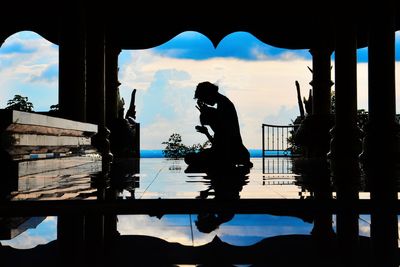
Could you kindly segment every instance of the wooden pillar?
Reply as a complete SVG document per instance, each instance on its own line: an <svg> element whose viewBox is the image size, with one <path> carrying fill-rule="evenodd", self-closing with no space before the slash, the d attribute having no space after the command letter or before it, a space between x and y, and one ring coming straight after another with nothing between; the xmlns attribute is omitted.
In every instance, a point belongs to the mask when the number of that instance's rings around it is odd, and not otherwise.
<svg viewBox="0 0 400 267"><path fill-rule="evenodd" d="M85 26L83 20L83 15L79 3L72 2L67 5L63 6L60 18L59 51L59 108L60 116L64 118L80 121L86 121L86 98L85 69Z"/></svg>
<svg viewBox="0 0 400 267"><path fill-rule="evenodd" d="M397 136L399 127L395 120L395 23L394 6L388 5L370 6L369 23L368 60L368 99L369 119L364 140L363 163L371 193L371 200L377 208L371 215L371 239L376 263L380 266L397 266L398 250L398 221L395 206L397 195L396 165L399 160L399 144Z"/></svg>
<svg viewBox="0 0 400 267"><path fill-rule="evenodd" d="M357 61L356 52L357 48L356 31L356 25L348 18L343 18L336 26L335 63L335 126L332 131L331 151L329 155L333 175L333 179L337 189L337 199L341 206L337 215L337 235L340 258L343 263L357 265L359 260L358 256L359 248L359 224L358 219L359 215L356 211L356 202L358 198L359 182L360 173L358 157L361 151L361 138L360 131L357 126Z"/></svg>

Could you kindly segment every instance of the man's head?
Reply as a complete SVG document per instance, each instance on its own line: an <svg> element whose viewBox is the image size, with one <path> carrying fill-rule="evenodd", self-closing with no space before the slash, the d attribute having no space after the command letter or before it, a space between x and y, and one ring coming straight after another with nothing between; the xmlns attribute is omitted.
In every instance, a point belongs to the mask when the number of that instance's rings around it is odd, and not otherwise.
<svg viewBox="0 0 400 267"><path fill-rule="evenodd" d="M198 84L196 88L194 98L209 105L215 105L216 101L216 97L218 93L218 86L214 84L207 81Z"/></svg>

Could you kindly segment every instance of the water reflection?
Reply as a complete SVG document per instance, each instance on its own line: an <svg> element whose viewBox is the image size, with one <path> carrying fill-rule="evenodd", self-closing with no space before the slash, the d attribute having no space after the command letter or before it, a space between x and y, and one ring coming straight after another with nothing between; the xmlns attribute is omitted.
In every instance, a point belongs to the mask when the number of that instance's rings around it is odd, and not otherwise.
<svg viewBox="0 0 400 267"><path fill-rule="evenodd" d="M379 220L381 214L377 213L373 216L361 213L353 202L335 202L338 206L337 213L332 213L330 209L314 214L307 212L307 208L300 205L298 212L269 214L234 214L228 211L220 213L182 214L165 214L161 216L138 215L110 216L86 218L86 223L90 223L95 241L98 222L103 220L106 240L115 240L121 237L134 238L141 236L158 238L171 244L176 243L196 248L214 242L216 235L222 242L236 246L249 246L260 244L278 237L293 238L304 238L315 237L323 251L317 251L323 255L332 255L332 241L348 242L349 245L344 245L337 250L353 250L353 228L342 228L357 223L357 248L364 248L371 240L366 241L365 237L374 238L374 233L370 233L373 223L377 227L384 222ZM254 166L252 170L239 172L230 170L205 173L184 173L185 166L182 161L167 161L163 159L140 159L140 174L128 161L112 168L109 181L100 175L91 175L87 180L90 190L83 190L86 194L79 193L74 196L110 200L121 200L134 201L145 198L173 198L184 195L188 198L232 200L272 195L268 192L279 192L280 198L321 201L336 200L346 192L337 181L338 177L333 176L330 164L313 161L296 160L291 165L297 173L287 177L279 176L279 183L275 182L277 178L262 174L259 159L252 159ZM69 224L77 226L82 218L59 217L60 226L54 221L44 220L48 227L39 226L35 229L27 231L18 238L8 241L1 241L3 245L22 246L24 242L32 247L56 239L57 227L59 232L58 242L68 234L74 233L74 240L69 244L76 247L76 238L82 229L64 227ZM389 213L386 211L383 215L395 215L396 232L398 219L396 211ZM361 183L356 185L357 190L368 190ZM393 230L394 225L392 221L383 225ZM383 238L375 242L387 242L388 238ZM398 250L397 238L395 234L396 250ZM67 187L60 187L65 194ZM386 204L380 200L379 207ZM128 169L122 168L127 163ZM75 250L67 250L74 254ZM348 230L352 231L350 236Z"/></svg>
<svg viewBox="0 0 400 267"><path fill-rule="evenodd" d="M18 235L10 239L6 240L2 240L1 243L4 246L9 246L20 249L30 249L42 244L46 244L51 241L56 240L57 236L56 237L57 225L57 217L48 217L42 220L41 218L41 223L32 228L27 229Z"/></svg>
<svg viewBox="0 0 400 267"><path fill-rule="evenodd" d="M308 218L286 214L282 215L252 214L234 214L227 212L221 213L186 214L179 215L167 214L158 217L146 215L128 215L118 216L118 230L121 235L143 235L157 237L170 242L176 242L184 245L199 246L210 243L216 235L223 241L233 245L245 246L255 244L268 237L279 235L302 234L309 234L313 228ZM261 158L254 158L254 168L249 170L231 171L227 170L204 173L190 173L184 172L186 164L181 160L149 159L141 159L140 187L135 188L136 199L153 196L158 197L171 197L174 192L193 198L236 200L244 196L248 198L264 192L264 195L283 190L287 190L287 197L298 196L299 186L294 184L294 177L280 177L280 180L285 180L285 185L269 182L261 173ZM129 196L128 190L123 190L119 197Z"/></svg>
<svg viewBox="0 0 400 267"><path fill-rule="evenodd" d="M205 176L203 178L208 186L207 189L200 191L198 198L205 199L211 196L212 197L217 200L236 200L240 198L240 193L243 188L248 182L248 177L249 169L235 168L230 168L232 169L219 170L215 172L210 172ZM209 233L218 228L221 224L231 220L234 217L234 213L226 212L221 212L219 213L204 213L198 214L195 224L199 231L205 233Z"/></svg>
<svg viewBox="0 0 400 267"><path fill-rule="evenodd" d="M99 175L101 172L101 161L89 157L83 156L65 160L71 165L66 164L58 169L54 168L48 171L27 172L23 175L19 177L15 177L18 185L14 190L8 190L0 201L22 201L29 200L40 201L44 200L48 201L93 199L97 199L98 195ZM25 249L37 247L39 245L46 244L57 239L57 222L59 218L55 217L0 217L0 240L1 244L20 249Z"/></svg>

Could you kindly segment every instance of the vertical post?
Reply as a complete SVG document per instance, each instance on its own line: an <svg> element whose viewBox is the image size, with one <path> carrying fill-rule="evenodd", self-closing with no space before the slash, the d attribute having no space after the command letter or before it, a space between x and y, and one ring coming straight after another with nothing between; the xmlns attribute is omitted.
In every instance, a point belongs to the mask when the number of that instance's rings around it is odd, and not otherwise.
<svg viewBox="0 0 400 267"><path fill-rule="evenodd" d="M85 64L85 28L82 11L78 2L71 2L61 8L60 23L61 30L59 36L59 111L61 117L74 120L82 121L86 121L86 103Z"/></svg>
<svg viewBox="0 0 400 267"><path fill-rule="evenodd" d="M120 101L119 88L118 88L120 84L118 80L118 56L121 51L121 49L113 47L111 44L108 44L105 51L106 55L105 78L105 87L106 103L105 101L106 109L106 124L108 129L111 129L112 122L116 120L119 116L119 112L122 107L119 102Z"/></svg>
<svg viewBox="0 0 400 267"><path fill-rule="evenodd" d="M363 163L368 180L368 184L371 192L371 200L379 209L374 210L371 215L371 238L375 261L381 266L397 266L398 234L398 222L396 210L397 192L396 166L399 158L399 142L398 138L399 126L395 120L395 23L394 4L390 2L391 4L370 6L369 20L368 59L368 99L369 119L364 140Z"/></svg>
<svg viewBox="0 0 400 267"><path fill-rule="evenodd" d="M302 122L302 129L305 141L307 151L306 168L305 175L312 183L311 185L314 192L314 197L316 201L324 201L332 199L332 189L330 185L330 172L327 159L327 154L329 150L330 138L330 130L333 124L333 119L330 113L331 109L331 88L332 84L331 77L331 57L332 49L326 46L312 48L310 52L313 58L313 65L312 69L313 75L313 79L310 83L312 86L312 114L307 116ZM334 234L332 226L332 214L322 212L314 215L314 225L311 234L319 245L318 248L321 249L318 253L322 255L329 253L327 248L331 241Z"/></svg>
<svg viewBox="0 0 400 267"><path fill-rule="evenodd" d="M337 200L341 205L337 217L337 233L340 258L343 263L357 265L359 260L358 256L359 248L359 232L358 219L359 215L356 211L356 201L358 200L359 180L360 176L358 155L361 153L361 140L360 131L357 126L357 61L356 52L357 48L356 31L356 26L350 17L343 16L336 25L335 60L335 126L332 131L333 135L331 140L330 161L333 179L337 189Z"/></svg>
<svg viewBox="0 0 400 267"><path fill-rule="evenodd" d="M84 16L82 6L78 1L71 1L59 8L60 15L59 26L60 24L59 39L59 91L58 100L60 117L85 122L86 120L86 76L85 47L86 45ZM84 216L72 216L62 215L57 217L57 238L61 259L65 264L73 266L81 263L84 256L85 231L84 230L85 220Z"/></svg>
<svg viewBox="0 0 400 267"><path fill-rule="evenodd" d="M310 83L312 86L312 107L313 115L321 115L328 116L330 115L331 99L331 91L330 89L332 85L331 76L331 61L330 59L332 51L330 48L315 48L309 50L312 56L313 70L313 79Z"/></svg>
<svg viewBox="0 0 400 267"><path fill-rule="evenodd" d="M87 121L98 125L98 133L92 138L92 142L102 155L102 174L95 174L96 184L101 185L97 189L98 196L97 197L99 201L103 200L102 195L110 169L111 157L109 139L109 132L105 124L105 33L104 8L101 4L92 5L87 2L86 11L87 34L86 37L86 68L87 90ZM104 243L104 216L100 214L85 215L86 259L87 263L99 264L103 262L105 244Z"/></svg>
<svg viewBox="0 0 400 267"><path fill-rule="evenodd" d="M262 172L264 175L265 171L265 140L264 125L262 125Z"/></svg>
<svg viewBox="0 0 400 267"><path fill-rule="evenodd" d="M90 9L91 13L87 18L87 39L86 43L87 91L87 121L98 125L98 132L93 139L93 142L96 147L102 154L102 170L104 173L108 173L112 159L112 155L110 152L109 135L109 131L106 127L105 114L105 58L105 27L102 15L102 10Z"/></svg>
<svg viewBox="0 0 400 267"><path fill-rule="evenodd" d="M105 35L103 22L98 16L88 17L87 32L86 60L87 68L87 122L94 123L104 127L105 124Z"/></svg>

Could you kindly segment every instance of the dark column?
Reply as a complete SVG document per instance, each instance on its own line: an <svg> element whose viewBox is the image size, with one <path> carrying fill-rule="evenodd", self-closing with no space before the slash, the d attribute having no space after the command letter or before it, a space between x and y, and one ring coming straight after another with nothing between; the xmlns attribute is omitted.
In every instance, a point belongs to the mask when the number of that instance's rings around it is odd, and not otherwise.
<svg viewBox="0 0 400 267"><path fill-rule="evenodd" d="M371 11L369 15L369 51L368 80L369 84L368 97L369 120L364 141L364 149L362 157L363 164L368 180L373 206L378 208L371 213L371 238L376 264L380 266L398 266L397 260L398 256L398 221L395 206L397 198L396 165L399 160L398 125L395 120L395 26L394 6L388 4L370 7Z"/></svg>
<svg viewBox="0 0 400 267"><path fill-rule="evenodd" d="M115 134L113 138L121 138L120 133L115 127L117 118L121 118L122 120L124 114L119 114L120 109L124 107L120 101L118 74L118 57L121 49L106 45L106 59L105 76L106 108L106 125L109 130L110 128L110 144L112 150L113 134ZM113 241L119 234L117 230L117 215L104 215L104 236L106 244L106 249L105 254L106 258L112 260L110 256L112 248ZM105 199L110 200L115 200L117 197L117 191L112 187L105 190ZM110 166L110 179L121 179L122 176L114 177L113 170L118 167ZM116 159L114 159L112 164L116 165ZM122 175L126 173L120 172L118 173ZM116 133L112 131L118 131Z"/></svg>
<svg viewBox="0 0 400 267"><path fill-rule="evenodd" d="M57 217L57 238L58 246L60 253L60 261L64 263L66 267L67 265L75 266L79 266L82 262L85 257L84 253L85 249L85 231L84 227L85 223L85 216L69 215L62 215ZM71 255L75 255L72 258Z"/></svg>
<svg viewBox="0 0 400 267"><path fill-rule="evenodd" d="M83 21L83 16L80 11L79 4L74 2L64 6L63 6L60 18L59 51L59 109L61 117L81 121L86 121L86 105L85 70L85 29Z"/></svg>
<svg viewBox="0 0 400 267"><path fill-rule="evenodd" d="M310 83L312 86L312 114L306 116L302 123L307 140L307 157L305 161L307 172L306 176L309 184L312 185L315 201L325 201L332 198L332 189L330 185L330 172L327 157L329 150L330 136L329 132L333 123L333 119L331 115L331 88L332 84L331 77L331 62L330 60L332 49L323 47L325 48L316 48L309 50L313 57L313 79ZM320 212L314 215L314 226L312 232L313 237L320 243L318 254L325 255L330 253L329 247L334 236L332 225L332 214Z"/></svg>
<svg viewBox="0 0 400 267"><path fill-rule="evenodd" d="M360 173L358 156L361 152L361 133L357 126L357 63L356 52L357 48L356 31L356 25L349 19L344 18L337 24L336 33L335 62L335 126L332 131L331 151L329 155L333 177L337 193L337 199L340 206L337 216L337 231L338 245L341 261L354 266L358 263L359 241L359 224L358 219L359 215L356 210L356 202L358 198L359 182Z"/></svg>
<svg viewBox="0 0 400 267"><path fill-rule="evenodd" d="M105 79L106 83L106 124L109 129L111 129L111 123L117 119L119 110L121 108L119 101L120 101L119 88L120 83L118 80L118 57L121 50L117 48L106 46L106 69L105 67L106 75Z"/></svg>
<svg viewBox="0 0 400 267"><path fill-rule="evenodd" d="M71 1L59 8L60 15L59 26L60 24L59 41L59 97L58 101L59 107L59 116L65 118L84 122L86 119L86 113L85 52L85 27L82 13L78 1ZM70 266L79 265L84 257L84 245L85 239L84 234L84 216L71 216L63 215L57 217L57 240L61 258L60 261Z"/></svg>
<svg viewBox="0 0 400 267"><path fill-rule="evenodd" d="M87 18L86 57L86 69L87 73L86 77L87 99L87 121L98 125L98 134L93 138L93 142L97 149L101 152L103 159L103 164L102 169L104 173L109 173L109 165L112 159L108 137L109 137L109 131L106 127L105 123L105 34L104 21L102 21L101 12L97 12L101 14L92 15Z"/></svg>
<svg viewBox="0 0 400 267"><path fill-rule="evenodd" d="M102 26L103 21L93 21L96 19L92 17L88 18L86 55L87 63L87 122L94 123L103 126L105 125L105 38L104 25Z"/></svg>
<svg viewBox="0 0 400 267"><path fill-rule="evenodd" d="M313 115L329 116L331 112L331 88L332 84L331 77L331 58L332 50L329 48L318 48L314 49L311 49L310 52L312 56L313 68L312 67L313 75L313 79L310 83L311 86L312 84L313 100L312 104L313 108Z"/></svg>
<svg viewBox="0 0 400 267"><path fill-rule="evenodd" d="M109 131L106 127L105 122L105 35L104 14L101 4L94 6L88 3L87 10L86 61L87 105L87 121L98 125L98 133L92 138L92 142L102 155L102 173L94 175L92 179L96 185L97 189L97 197L99 201L104 200L103 193L105 185L107 182L111 159L109 140ZM104 233L104 216L100 214L85 215L86 262L94 265L103 264L105 254Z"/></svg>
<svg viewBox="0 0 400 267"><path fill-rule="evenodd" d="M309 153L309 157L316 158L322 158L326 159L327 154L329 150L330 136L329 132L333 125L333 118L331 114L331 88L332 84L331 77L331 59L330 59L332 51L330 48L317 48L309 50L313 58L313 65L312 69L313 73L313 79L310 83L312 86L312 115L307 117L308 123L310 126L310 132L313 137L310 144Z"/></svg>

